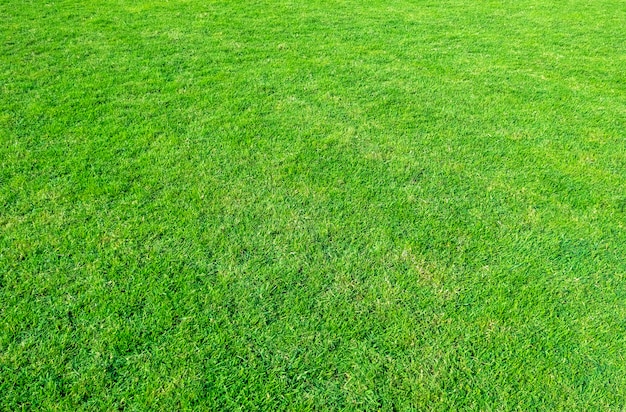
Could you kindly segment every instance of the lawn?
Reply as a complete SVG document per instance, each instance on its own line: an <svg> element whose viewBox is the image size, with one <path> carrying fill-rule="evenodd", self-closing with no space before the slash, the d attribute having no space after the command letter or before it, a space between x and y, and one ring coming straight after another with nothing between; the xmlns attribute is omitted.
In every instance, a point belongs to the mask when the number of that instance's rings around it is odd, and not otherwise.
<svg viewBox="0 0 626 412"><path fill-rule="evenodd" d="M626 406L626 0L441 0L253 0L116 0L70 1L0 0L0 410L373 410L396 411L427 410L624 410Z"/></svg>

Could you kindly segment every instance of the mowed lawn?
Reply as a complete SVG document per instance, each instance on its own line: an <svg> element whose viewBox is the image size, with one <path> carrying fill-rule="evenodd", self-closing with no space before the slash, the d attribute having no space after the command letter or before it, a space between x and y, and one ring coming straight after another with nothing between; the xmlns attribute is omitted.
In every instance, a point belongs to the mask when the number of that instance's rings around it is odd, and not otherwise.
<svg viewBox="0 0 626 412"><path fill-rule="evenodd" d="M626 0L442 0L292 0L288 1L156 0L34 1L0 0L0 410L388 410L624 410L626 406Z"/></svg>

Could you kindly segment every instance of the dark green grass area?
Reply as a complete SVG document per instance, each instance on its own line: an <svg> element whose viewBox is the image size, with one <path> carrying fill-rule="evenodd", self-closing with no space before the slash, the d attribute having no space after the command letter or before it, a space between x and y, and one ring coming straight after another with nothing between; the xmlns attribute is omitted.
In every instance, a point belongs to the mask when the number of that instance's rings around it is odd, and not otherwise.
<svg viewBox="0 0 626 412"><path fill-rule="evenodd" d="M0 410L12 410L623 410L626 406L626 6L624 0L418 1L284 1L26 1L0 0Z"/></svg>

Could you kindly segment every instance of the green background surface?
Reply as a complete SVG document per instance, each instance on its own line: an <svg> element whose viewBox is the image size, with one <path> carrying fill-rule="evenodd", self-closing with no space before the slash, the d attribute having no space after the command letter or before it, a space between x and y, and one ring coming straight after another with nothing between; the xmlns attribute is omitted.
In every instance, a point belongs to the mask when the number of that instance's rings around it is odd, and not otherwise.
<svg viewBox="0 0 626 412"><path fill-rule="evenodd" d="M0 410L55 410L624 410L626 403L626 6L623 0L506 1L428 0L244 1L30 1L0 0Z"/></svg>

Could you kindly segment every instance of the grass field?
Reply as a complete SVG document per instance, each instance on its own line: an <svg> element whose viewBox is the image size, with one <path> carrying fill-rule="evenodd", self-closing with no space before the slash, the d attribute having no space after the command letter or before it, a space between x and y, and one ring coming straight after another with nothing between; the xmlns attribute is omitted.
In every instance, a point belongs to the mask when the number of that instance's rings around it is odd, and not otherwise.
<svg viewBox="0 0 626 412"><path fill-rule="evenodd" d="M488 0L256 1L191 0L0 1L0 410L566 410L626 410L626 4L625 0Z"/></svg>

